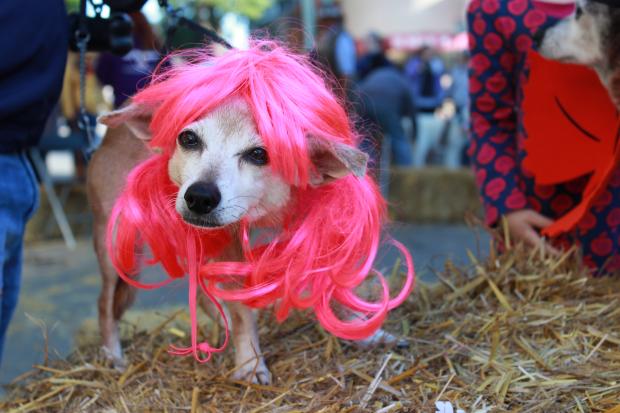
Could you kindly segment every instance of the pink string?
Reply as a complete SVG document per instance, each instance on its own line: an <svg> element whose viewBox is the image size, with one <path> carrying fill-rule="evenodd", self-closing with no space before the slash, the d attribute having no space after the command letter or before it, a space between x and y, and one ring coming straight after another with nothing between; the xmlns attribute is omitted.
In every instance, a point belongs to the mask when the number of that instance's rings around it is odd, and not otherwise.
<svg viewBox="0 0 620 413"><path fill-rule="evenodd" d="M203 280L198 273L199 259L195 262L189 263L189 304L191 324L191 347L179 347L172 345L168 351L171 354L181 356L193 355L194 359L200 363L205 363L209 361L214 353L220 353L225 349L229 341L229 324L222 307L216 298L210 294L205 285ZM220 316L224 322L225 332L225 339L220 347L213 347L206 341L198 343L197 302L197 296L198 284L203 292L216 307ZM197 256L196 244L188 240L187 246L188 250L188 256ZM203 357L201 353L207 355Z"/></svg>

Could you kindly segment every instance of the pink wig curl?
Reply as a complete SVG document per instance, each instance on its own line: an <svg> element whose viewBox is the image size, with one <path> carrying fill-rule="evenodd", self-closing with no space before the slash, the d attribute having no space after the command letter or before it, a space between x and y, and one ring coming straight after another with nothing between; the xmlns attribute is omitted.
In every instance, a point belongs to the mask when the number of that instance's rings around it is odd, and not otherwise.
<svg viewBox="0 0 620 413"><path fill-rule="evenodd" d="M406 282L400 292L391 299L385 278L372 268L380 242L381 229L386 220L386 204L371 177L350 175L319 186L309 183L316 166L312 164L308 135L327 147L336 143L355 147L358 139L341 104L330 91L322 75L302 56L291 53L271 42L257 41L250 50L233 50L220 57L212 57L203 51L195 51L191 64L169 69L155 76L151 84L133 98L133 103L154 112L150 126L153 135L150 146L158 149L153 156L133 169L113 210L108 227L108 247L111 259L120 276L131 285L142 288L155 288L187 274L189 279L192 326L192 346L184 349L172 348L174 354L193 354L199 362L208 360L213 352L222 351L226 344L217 349L196 340L196 294L199 287L217 306L217 299L239 301L257 308L275 304L277 320L284 320L292 308L312 309L321 325L332 334L345 339L363 339L373 334L383 322L388 311L401 304L412 290L415 278L411 256L401 244L392 241L404 256L407 264ZM250 108L259 133L269 154L269 167L292 186L292 199L285 208L281 228L266 241L250 242L250 230L260 225L242 219L238 228L203 229L190 226L175 212L174 203L179 189L168 177L168 162L174 151L178 134L187 125L203 117L233 98L243 98ZM160 263L171 278L159 284L145 285L134 279L137 269L136 244L147 244L152 254L149 264ZM384 289L379 302L368 302L356 295L355 290L370 274L375 274ZM241 262L213 262L232 241L233 237L239 237L245 260ZM333 311L334 302L365 316L352 320L340 320Z"/></svg>

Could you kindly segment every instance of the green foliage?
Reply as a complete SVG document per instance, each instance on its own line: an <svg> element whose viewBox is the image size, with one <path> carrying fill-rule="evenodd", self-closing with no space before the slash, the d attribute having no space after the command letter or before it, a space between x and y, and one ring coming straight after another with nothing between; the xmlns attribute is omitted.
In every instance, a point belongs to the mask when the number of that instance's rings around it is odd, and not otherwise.
<svg viewBox="0 0 620 413"><path fill-rule="evenodd" d="M67 10L69 13L73 12L77 12L79 9L80 0L65 0L65 5L66 3Z"/></svg>
<svg viewBox="0 0 620 413"><path fill-rule="evenodd" d="M246 16L252 19L259 19L269 7L273 5L273 0L196 0L197 5L203 5L212 6L224 12L232 12Z"/></svg>
<svg viewBox="0 0 620 413"><path fill-rule="evenodd" d="M176 6L189 5L204 5L216 8L224 12L232 12L247 16L251 19L259 19L263 15L265 11L273 5L274 0L190 0L174 0L170 2ZM78 11L80 0L65 0L68 12Z"/></svg>

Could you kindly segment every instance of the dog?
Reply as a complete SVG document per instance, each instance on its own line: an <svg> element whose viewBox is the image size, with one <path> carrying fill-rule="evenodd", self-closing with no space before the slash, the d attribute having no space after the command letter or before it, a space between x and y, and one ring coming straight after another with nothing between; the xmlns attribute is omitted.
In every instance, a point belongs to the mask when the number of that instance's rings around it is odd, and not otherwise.
<svg viewBox="0 0 620 413"><path fill-rule="evenodd" d="M296 58L267 42L246 51L230 52L231 56L195 64L163 76L161 81L139 93L130 105L99 118L110 129L90 163L88 174L88 195L94 215L94 242L103 281L99 302L99 322L104 350L118 368L124 365L117 324L135 297L141 247L138 238L151 249L154 260L161 263L172 278L189 274L193 347L173 350L177 354L192 354L203 362L198 354L222 351L195 341L195 310L191 306L191 289L201 288L206 294L198 300L207 313L227 326L230 319L236 369L232 379L268 384L272 378L261 351L253 307L264 307L277 302L277 318L283 320L290 308L313 308L324 328L345 339L364 339L363 345L404 343L378 328L388 311L404 301L413 286L413 268L409 254L401 248L409 265L407 280L399 295L391 300L384 295L383 306L355 300L354 314L370 314L369 319L342 321L336 319L331 309L323 307L334 294L342 305L352 300L351 289L361 283L376 252L379 224L384 218L384 203L366 172L367 156L352 145L352 136L328 140L318 135L351 134L346 114L320 78ZM336 219L351 205L330 205L348 196L332 188L354 189L360 186L366 193L357 207L369 213L349 230L358 240L342 238L344 234L331 231L344 222L324 222L312 230L339 239L322 253L321 243L301 242L308 248L320 248L314 253L323 260L304 268L313 257L305 249L291 249L289 236L299 236L299 229L253 248L249 240L248 226L279 232L284 228L303 225L325 209ZM292 80L313 85L299 91L316 93L301 98L283 90L282 96L306 107L309 117L299 116L288 130L264 129L281 126L259 117L288 109L285 104L259 115L252 88L239 95L238 89L247 87L247 82L234 85L236 71L248 71L248 64L265 83L291 70L291 78L281 77L285 83ZM140 228L128 211L146 192L155 192L137 213L150 209L156 221ZM323 256L331 253L345 258L335 272L306 284L331 264ZM303 140L296 145L269 135L297 133L296 128L304 128ZM223 79L207 77L202 85L198 76L220 65ZM222 277L220 273L244 273L264 279L250 285L247 278ZM190 101L201 87L210 92L202 97L217 104ZM196 255L183 250L194 243L210 246ZM299 291L287 292L279 274L286 273L286 282ZM297 159L278 155L278 150L293 154L300 149ZM354 240L356 248L342 252L336 251ZM308 286L315 289L318 300L307 296ZM213 97L213 92L228 89L228 96ZM303 123L313 119L325 130ZM227 309L222 309L215 297L227 302ZM174 80L184 75L190 86ZM259 269L247 272L247 261ZM279 263L279 256L291 256L287 262ZM153 182L165 182L166 190L158 187ZM323 205L311 205L319 196ZM300 222L299 213L309 214ZM174 257L160 253L173 251ZM154 205L161 195L161 205ZM154 173L157 179L146 179ZM271 103L264 101L260 108Z"/></svg>
<svg viewBox="0 0 620 413"><path fill-rule="evenodd" d="M599 76L603 85L607 88L615 105L620 109L620 0L578 0L573 14L552 27L545 31L541 38L539 50L543 56L556 60L585 65L593 68Z"/></svg>

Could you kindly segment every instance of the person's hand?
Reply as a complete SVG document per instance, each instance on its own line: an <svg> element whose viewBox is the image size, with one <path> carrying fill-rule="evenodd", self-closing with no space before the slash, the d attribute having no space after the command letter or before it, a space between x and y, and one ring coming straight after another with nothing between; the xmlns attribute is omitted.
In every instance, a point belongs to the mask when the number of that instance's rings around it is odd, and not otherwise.
<svg viewBox="0 0 620 413"><path fill-rule="evenodd" d="M505 217L511 239L517 242L521 241L525 244L534 248L542 246L544 250L555 256L560 255L561 251L547 243L537 230L543 228L553 223L553 220L530 209L525 209L506 214Z"/></svg>

